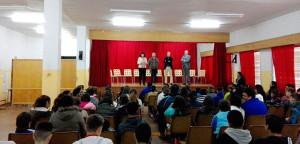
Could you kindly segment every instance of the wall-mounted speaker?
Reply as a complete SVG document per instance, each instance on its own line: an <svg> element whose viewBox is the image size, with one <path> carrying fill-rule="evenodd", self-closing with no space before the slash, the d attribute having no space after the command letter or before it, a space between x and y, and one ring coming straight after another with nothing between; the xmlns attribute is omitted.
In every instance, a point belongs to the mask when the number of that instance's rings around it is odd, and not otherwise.
<svg viewBox="0 0 300 144"><path fill-rule="evenodd" d="M232 59L232 63L237 63L237 55L234 55L234 58Z"/></svg>
<svg viewBox="0 0 300 144"><path fill-rule="evenodd" d="M79 51L79 57L78 55L79 60L83 60L83 51Z"/></svg>

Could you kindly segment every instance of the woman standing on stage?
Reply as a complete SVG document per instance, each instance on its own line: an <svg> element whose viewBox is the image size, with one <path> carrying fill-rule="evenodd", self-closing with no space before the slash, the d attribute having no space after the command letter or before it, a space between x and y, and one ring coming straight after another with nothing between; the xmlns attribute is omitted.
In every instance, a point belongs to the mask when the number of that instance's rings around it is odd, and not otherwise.
<svg viewBox="0 0 300 144"><path fill-rule="evenodd" d="M236 85L238 86L242 85L246 85L246 81L241 72L238 72L237 74Z"/></svg>
<svg viewBox="0 0 300 144"><path fill-rule="evenodd" d="M138 57L138 62L137 62L139 70L139 76L140 86L143 80L143 85L145 86L146 75L146 71L147 59L145 56L146 55L142 52L140 55L139 59Z"/></svg>

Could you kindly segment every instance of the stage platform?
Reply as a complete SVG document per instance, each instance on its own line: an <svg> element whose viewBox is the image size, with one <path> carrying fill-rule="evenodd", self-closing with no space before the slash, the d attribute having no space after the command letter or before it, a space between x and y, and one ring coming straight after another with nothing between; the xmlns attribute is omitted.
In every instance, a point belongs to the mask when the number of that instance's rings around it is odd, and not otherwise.
<svg viewBox="0 0 300 144"><path fill-rule="evenodd" d="M112 90L115 95L119 92L120 92L120 88L125 86L129 86L132 89L136 89L138 93L139 96L140 91L142 91L147 85L145 86L141 85L140 87L140 85L136 83L137 84L128 83L124 84L126 83L120 83L118 84L112 84L111 87ZM191 90L195 90L198 87L203 88L207 89L206 88L213 85L210 84L193 84L189 85ZM161 91L163 84L161 83L157 83L153 85L157 86L156 87L158 91ZM101 93L102 94L103 94L105 87L99 87L98 89ZM182 86L180 87L184 87L184 85L180 84L178 84Z"/></svg>

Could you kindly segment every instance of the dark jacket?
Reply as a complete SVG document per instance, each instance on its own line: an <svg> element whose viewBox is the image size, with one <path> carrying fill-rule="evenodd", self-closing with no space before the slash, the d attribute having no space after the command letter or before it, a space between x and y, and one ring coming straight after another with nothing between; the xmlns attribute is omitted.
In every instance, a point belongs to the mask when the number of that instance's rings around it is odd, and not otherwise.
<svg viewBox="0 0 300 144"><path fill-rule="evenodd" d="M140 123L148 123L142 119L138 117L134 117L126 119L123 123L119 123L121 124L119 125L116 137L117 139L117 143L120 144L121 142L121 138L123 133L127 131L135 131L137 127Z"/></svg>
<svg viewBox="0 0 300 144"><path fill-rule="evenodd" d="M246 85L246 81L244 77L241 77L239 80L237 77L236 82L237 87L238 86L242 85Z"/></svg>
<svg viewBox="0 0 300 144"><path fill-rule="evenodd" d="M86 133L85 128L85 123L80 111L79 112L79 108L76 106L71 106L69 107L59 107L57 111L51 115L49 122L51 122L53 125L53 132L67 132L76 131L80 133L80 137L82 138L85 137Z"/></svg>
<svg viewBox="0 0 300 144"><path fill-rule="evenodd" d="M109 116L113 116L115 114L115 110L114 109L110 104L106 103L103 103L99 104L96 110L96 113L104 117Z"/></svg>
<svg viewBox="0 0 300 144"><path fill-rule="evenodd" d="M288 143L289 141L292 142L291 138L283 135L281 137L271 136L268 137L263 139L258 139L254 141L254 144L290 144Z"/></svg>
<svg viewBox="0 0 300 144"><path fill-rule="evenodd" d="M29 111L29 113L31 116L30 130L31 129L35 129L36 123L36 121L40 119L41 118L50 118L51 114L51 112L49 111L38 111L33 109Z"/></svg>
<svg viewBox="0 0 300 144"><path fill-rule="evenodd" d="M165 63L164 68L165 70L167 66L170 66L172 70L173 68L173 64L172 66L173 58L171 57L166 57L164 60L164 65Z"/></svg>
<svg viewBox="0 0 300 144"><path fill-rule="evenodd" d="M159 103L157 107L158 109L158 111L163 111L163 112L174 102L175 98L178 94L172 93L169 94L169 95L162 99Z"/></svg>
<svg viewBox="0 0 300 144"><path fill-rule="evenodd" d="M204 109L206 108L201 107L197 112L194 122L196 123L197 122L200 115L207 115L211 116L212 115L216 115L218 112L216 108L208 109Z"/></svg>

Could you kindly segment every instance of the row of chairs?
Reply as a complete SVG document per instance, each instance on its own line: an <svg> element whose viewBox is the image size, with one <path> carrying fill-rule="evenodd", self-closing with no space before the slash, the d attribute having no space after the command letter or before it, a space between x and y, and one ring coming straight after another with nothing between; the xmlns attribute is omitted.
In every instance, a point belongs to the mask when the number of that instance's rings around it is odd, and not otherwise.
<svg viewBox="0 0 300 144"><path fill-rule="evenodd" d="M124 75L122 75L120 69L112 69L114 70L110 70L111 83L114 83L114 78L118 79L117 80L117 85L119 82L119 78L123 78L123 82L126 83L126 78L129 77L131 78L132 83L135 83L135 78L138 77L139 77L139 71L138 69L134 69L132 74L132 70L130 69L124 69ZM195 84L195 78L200 79L201 84L202 82L202 78L204 78L206 84L206 80L205 75L206 71L204 70L199 70L198 73L198 77L196 74L196 70L190 70L190 77L192 77ZM176 70L174 70L175 83L177 82L176 79L178 77L183 77L182 70L178 69ZM159 69L157 73L157 77L161 77L162 78L162 82L164 82L164 78L162 74L162 70ZM147 69L146 72L146 77L151 77L151 74L149 69ZM167 76L170 77L169 73Z"/></svg>

